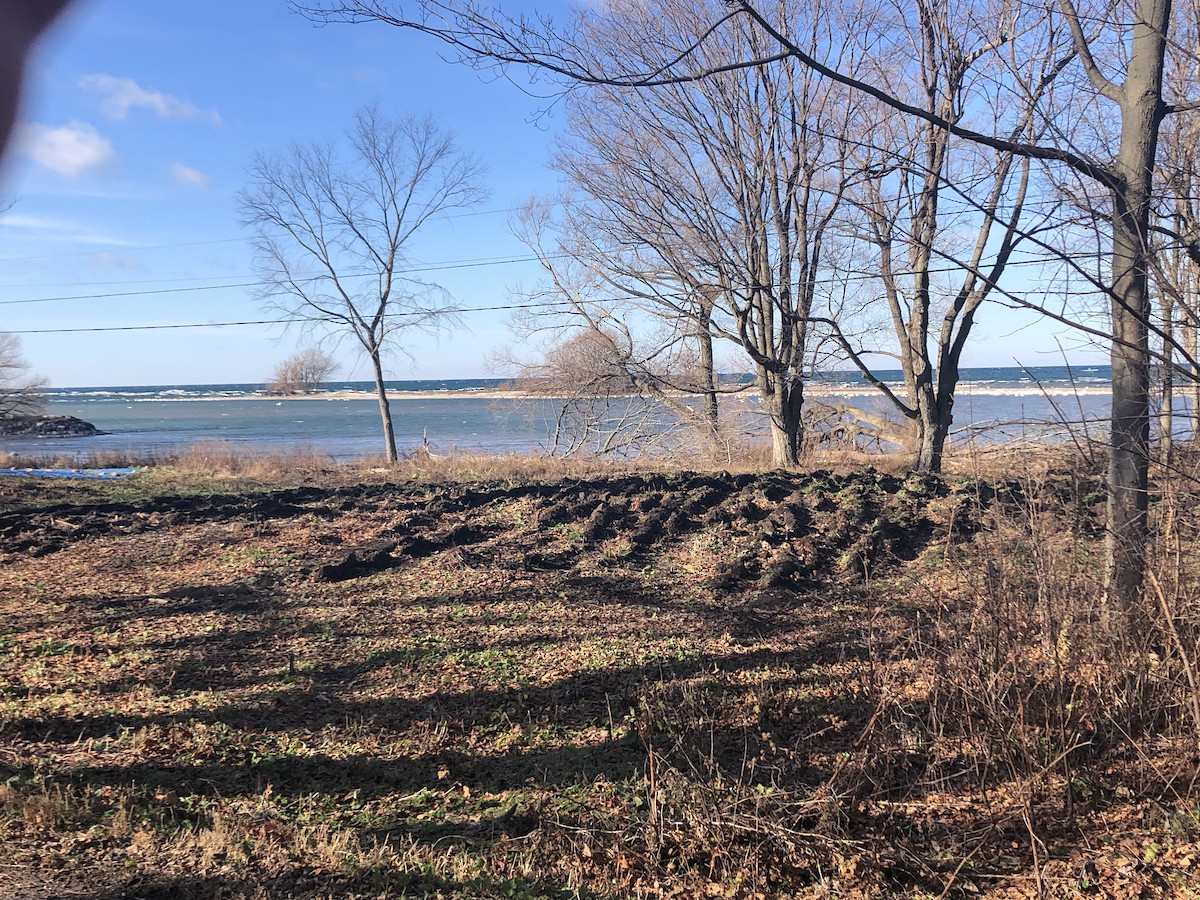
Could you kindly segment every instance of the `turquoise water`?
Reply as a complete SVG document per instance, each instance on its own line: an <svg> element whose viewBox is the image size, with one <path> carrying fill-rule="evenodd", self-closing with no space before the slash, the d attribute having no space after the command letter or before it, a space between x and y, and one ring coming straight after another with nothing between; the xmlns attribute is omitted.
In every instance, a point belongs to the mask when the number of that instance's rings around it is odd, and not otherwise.
<svg viewBox="0 0 1200 900"><path fill-rule="evenodd" d="M164 396L142 391L120 391L121 396L52 397L47 412L83 418L109 434L93 437L64 439L0 438L0 449L12 452L66 451L81 453L115 451L153 454L181 449L203 441L229 441L249 450L311 449L340 459L382 454L382 431L376 399L251 399L235 395L217 400L189 388L183 396L173 391ZM390 400L397 443L402 452L427 442L442 453L454 449L501 453L538 451L540 440L549 433L546 423L538 421L541 410L534 404L484 398L410 398L398 394Z"/></svg>
<svg viewBox="0 0 1200 900"><path fill-rule="evenodd" d="M83 418L109 434L86 439L0 438L0 451L78 456L107 451L152 454L185 448L206 440L229 441L248 451L306 448L341 459L381 454L382 438L377 402L370 396L352 399L268 398L260 384L58 388L50 392L49 413ZM537 453L549 448L557 403L552 400L516 400L468 394L504 384L496 379L400 381L389 384L398 447L403 451L427 444L437 452ZM1042 434L1048 425L1086 425L1102 438L1109 400L1107 366L1074 368L1044 367L1034 369L988 368L965 370L955 410L957 439L991 442ZM839 400L879 412L887 406L855 373L822 373L813 377L813 393L835 391ZM737 416L739 431L762 432L762 418L752 391L723 401ZM327 384L328 390L370 391L373 386L362 381ZM458 396L436 397L436 393L452 391Z"/></svg>

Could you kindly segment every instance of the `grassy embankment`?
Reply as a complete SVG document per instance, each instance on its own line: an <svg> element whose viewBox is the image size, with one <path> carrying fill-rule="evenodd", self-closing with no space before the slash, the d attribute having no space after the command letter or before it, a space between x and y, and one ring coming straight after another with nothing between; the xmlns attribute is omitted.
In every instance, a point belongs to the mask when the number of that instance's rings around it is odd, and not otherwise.
<svg viewBox="0 0 1200 900"><path fill-rule="evenodd" d="M858 468L785 474L612 470L531 460L415 460L395 470L221 460L210 454L113 483L0 481L0 836L0 893L7 897L646 896L1194 896L1200 873L1197 734L1197 485L1186 477L1159 480L1151 604L1136 636L1101 609L1101 485L1081 461L1022 455L932 479Z"/></svg>

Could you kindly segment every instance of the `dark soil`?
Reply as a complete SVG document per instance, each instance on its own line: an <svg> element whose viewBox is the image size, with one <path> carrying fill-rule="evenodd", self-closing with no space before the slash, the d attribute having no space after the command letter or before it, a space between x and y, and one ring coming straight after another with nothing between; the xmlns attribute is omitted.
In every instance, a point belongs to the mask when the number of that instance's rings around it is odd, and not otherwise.
<svg viewBox="0 0 1200 900"><path fill-rule="evenodd" d="M541 529L555 528L579 534L575 552L554 559L554 569L570 568L603 541L629 541L631 554L646 554L717 525L726 530L733 541L748 546L745 553L722 562L719 580L731 584L759 578L772 586L817 584L844 573L868 577L879 565L916 558L939 531L952 536L972 533L998 489L966 480L951 488L939 479L885 475L872 470L847 476L818 471L804 474L724 475L696 474L629 476L518 485L492 484L421 486L387 484L332 488L304 487L252 495L166 496L127 503L58 504L0 514L0 552L47 554L90 538L161 531L184 525L236 521L266 523L312 516L326 520L387 509L390 526L371 544L318 552L312 567L318 579L336 581L376 572L449 549L502 555L510 567L543 565L538 548L513 548L495 528L478 524L475 519L505 505L524 503ZM1006 485L1004 496L1016 496L1020 489Z"/></svg>

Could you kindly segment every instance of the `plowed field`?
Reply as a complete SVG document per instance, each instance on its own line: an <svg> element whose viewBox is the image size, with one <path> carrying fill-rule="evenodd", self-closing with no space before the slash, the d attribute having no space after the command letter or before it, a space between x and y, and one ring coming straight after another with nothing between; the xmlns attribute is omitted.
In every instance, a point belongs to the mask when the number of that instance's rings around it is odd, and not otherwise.
<svg viewBox="0 0 1200 900"><path fill-rule="evenodd" d="M980 661L1007 641L1041 666L1050 605L1038 606L1038 541L1072 548L1081 586L1100 569L1094 484L1066 476L1040 485L865 473L653 474L526 482L375 484L177 495L163 488L121 503L104 487L10 488L0 520L0 838L0 895L17 898L493 896L497 897L1026 895L1039 887L1060 897L1100 884L1154 896L1183 892L1197 872L1194 820L1174 725L1122 747L1094 714L1099 695L1078 662L1060 660L1059 690L1081 683L1053 714L1042 683L1016 672L1012 698L955 673L1005 670ZM993 734L1005 710L968 703L974 689L980 704L1025 703L1028 732ZM1009 746L1024 739L1067 748L1063 752Z"/></svg>

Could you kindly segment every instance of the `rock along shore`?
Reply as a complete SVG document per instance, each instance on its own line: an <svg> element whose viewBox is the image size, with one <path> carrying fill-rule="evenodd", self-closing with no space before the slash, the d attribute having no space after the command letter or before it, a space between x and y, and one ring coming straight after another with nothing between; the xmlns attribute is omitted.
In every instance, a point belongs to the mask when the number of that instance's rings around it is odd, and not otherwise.
<svg viewBox="0 0 1200 900"><path fill-rule="evenodd" d="M0 436L75 437L105 434L90 423L71 416L41 415L43 416L13 416L0 418Z"/></svg>

